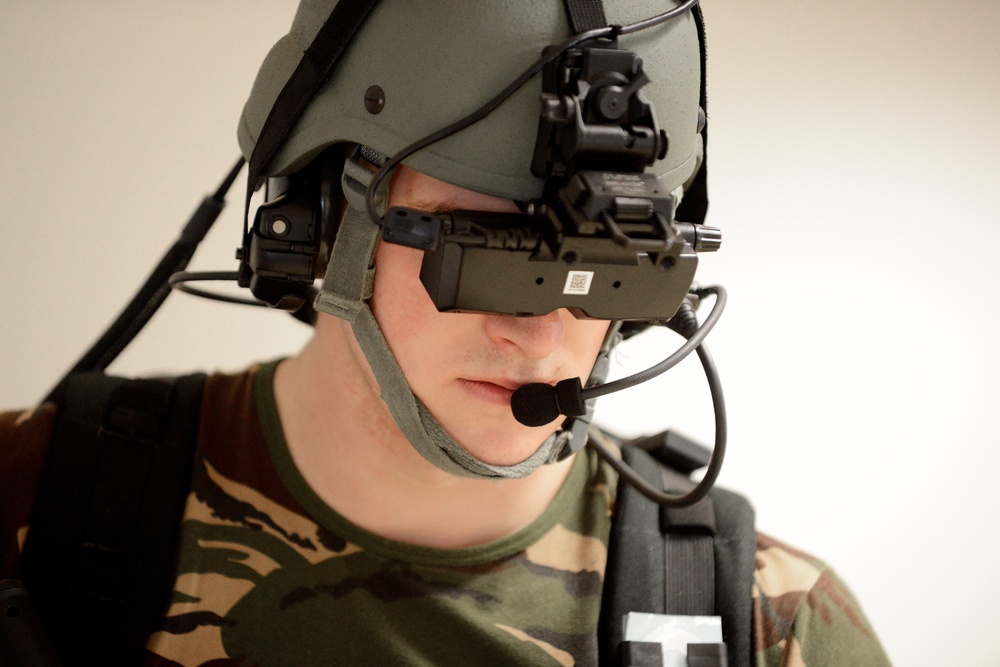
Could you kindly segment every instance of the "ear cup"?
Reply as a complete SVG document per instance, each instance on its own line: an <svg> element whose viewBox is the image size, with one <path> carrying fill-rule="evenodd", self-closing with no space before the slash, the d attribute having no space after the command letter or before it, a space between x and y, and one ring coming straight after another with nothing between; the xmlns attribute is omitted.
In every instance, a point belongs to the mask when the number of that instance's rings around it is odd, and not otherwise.
<svg viewBox="0 0 1000 667"><path fill-rule="evenodd" d="M342 211L342 196L339 179L343 162L343 150L340 145L328 149L315 158L307 167L286 177L268 179L265 191L265 202L258 207L244 247L248 250L241 254L240 281L250 288L255 297L275 308L297 312L313 297L312 282L325 272Z"/></svg>

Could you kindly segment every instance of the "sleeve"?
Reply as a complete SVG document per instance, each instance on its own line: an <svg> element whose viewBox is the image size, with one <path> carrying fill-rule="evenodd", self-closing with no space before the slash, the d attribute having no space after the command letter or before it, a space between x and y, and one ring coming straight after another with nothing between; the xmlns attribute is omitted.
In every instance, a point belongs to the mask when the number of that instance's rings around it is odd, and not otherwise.
<svg viewBox="0 0 1000 667"><path fill-rule="evenodd" d="M31 513L38 490L39 482L55 413L54 405L46 404L33 410L0 413L0 580L17 576L19 556L26 537Z"/></svg>
<svg viewBox="0 0 1000 667"><path fill-rule="evenodd" d="M759 536L758 559L754 593L754 628L757 667L854 666L878 667L891 664L875 632L857 600L844 583L825 563L764 536Z"/></svg>

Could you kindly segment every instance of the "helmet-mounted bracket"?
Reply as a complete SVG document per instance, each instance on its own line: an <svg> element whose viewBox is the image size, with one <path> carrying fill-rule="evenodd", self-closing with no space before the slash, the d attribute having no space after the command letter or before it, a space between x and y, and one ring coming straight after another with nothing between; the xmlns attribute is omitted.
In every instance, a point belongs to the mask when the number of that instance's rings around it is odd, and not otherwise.
<svg viewBox="0 0 1000 667"><path fill-rule="evenodd" d="M617 48L616 41L600 40L595 45L567 50L562 57L551 61L542 72L542 104L532 168L533 175L548 179L564 179L579 171L591 169L620 172L640 172L654 161L666 157L668 136L657 124L653 108L642 92L642 87L650 80L642 69L642 61L634 52Z"/></svg>

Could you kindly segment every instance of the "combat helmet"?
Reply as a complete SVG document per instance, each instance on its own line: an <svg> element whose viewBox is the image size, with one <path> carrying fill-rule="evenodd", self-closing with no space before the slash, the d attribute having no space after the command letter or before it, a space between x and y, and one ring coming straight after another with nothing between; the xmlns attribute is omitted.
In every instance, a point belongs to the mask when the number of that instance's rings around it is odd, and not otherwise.
<svg viewBox="0 0 1000 667"><path fill-rule="evenodd" d="M438 467L456 474L478 477L519 477L580 447L590 412L572 417L529 458L512 466L495 466L476 460L449 436L409 388L368 307L373 275L373 254L384 222L385 170L398 162L450 184L523 203L561 199L563 207L579 207L567 198L566 180L593 166L587 152L616 141L619 154L635 153L629 142L653 142L638 170L626 155L629 188L644 174L641 187L657 192L657 219L670 223L703 163L704 92L701 22L690 10L697 2L610 1L603 3L603 17L588 20L596 36L574 42L574 36L592 34L560 3L486 1L473 3L382 0L363 16L336 63L298 117L284 128L281 143L256 174L253 157L274 121L276 103L317 50L317 38L343 7L332 0L303 0L288 33L271 49L260 70L238 126L239 143L251 166L251 183L264 176L280 182L313 169L312 186L320 195L307 233L328 250L317 254L325 277L314 308L350 321L398 426L421 454ZM656 269L673 271L672 303L675 310L692 281L696 262L692 245L712 246L689 224L684 235L660 221L663 239L634 239L625 232L614 243L653 258ZM603 115L603 127L614 129L618 103L646 118L653 134L624 130L625 140L590 131L586 113ZM279 244L289 233L287 221L264 204L251 232ZM250 260L279 252L243 244L244 272L247 283L283 275L245 267ZM333 180L322 156L345 145L359 147ZM436 250L440 229L404 228L412 245ZM609 199L628 221L643 213L642 195ZM573 97L598 110L582 111L552 91L566 84L567 72L575 72ZM617 326L613 326L589 382L602 382ZM333 201L342 194L348 202L342 221ZM507 306L496 311L524 315L535 311ZM545 60L537 75L524 77L525 71ZM674 311L667 307L654 318L668 320ZM637 318L616 315L605 319L655 319L646 313ZM576 262L578 251L553 258ZM539 156L546 141L555 152ZM574 145L568 156L559 152L568 144ZM668 20L644 23L666 13ZM600 189L603 185L586 182L583 187ZM300 283L312 277L301 271Z"/></svg>

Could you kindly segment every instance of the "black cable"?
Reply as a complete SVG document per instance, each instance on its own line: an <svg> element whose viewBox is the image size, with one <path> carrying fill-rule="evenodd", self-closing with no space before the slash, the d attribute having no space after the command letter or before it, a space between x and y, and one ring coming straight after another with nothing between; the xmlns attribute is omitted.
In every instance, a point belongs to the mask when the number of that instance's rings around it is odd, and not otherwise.
<svg viewBox="0 0 1000 667"><path fill-rule="evenodd" d="M685 299L677 313L668 325L686 338L686 342L671 355L654 366L624 378L583 390L583 398L589 399L636 386L661 374L675 366L691 352L699 349L702 342L720 318L727 302L727 291L721 285L693 288L691 292L700 297L711 294L715 295L716 301L704 323L698 326L690 303ZM694 318L694 329L687 326L682 330L678 330L675 320L688 323Z"/></svg>
<svg viewBox="0 0 1000 667"><path fill-rule="evenodd" d="M410 144L388 159L375 174L366 192L366 207L372 220L379 220L374 201L374 194L385 176L400 163L412 154L462 130L483 119L545 67L550 62L561 56L563 52L584 41L600 38L611 32L612 28L602 28L577 35L566 42L563 46L538 60L486 103L465 117Z"/></svg>
<svg viewBox="0 0 1000 667"><path fill-rule="evenodd" d="M181 271L171 275L168 281L171 288L199 297L222 302L243 305L266 308L271 308L270 304L259 299L233 296L193 287L187 283L205 281L225 281L238 282L238 272L232 271L216 271L194 272ZM297 310L284 312L288 312L296 319L310 326L315 326L317 315L313 305L317 290L312 286L305 287L306 295L301 306Z"/></svg>
<svg viewBox="0 0 1000 667"><path fill-rule="evenodd" d="M654 502L669 507L684 507L692 505L705 497L717 480L725 457L727 438L727 422L725 406L721 383L714 361L703 343L696 349L707 379L713 403L715 416L715 444L703 478L691 491L682 495L669 494L653 487L615 454L603 434L597 429L591 429L588 444L632 486L643 495Z"/></svg>
<svg viewBox="0 0 1000 667"><path fill-rule="evenodd" d="M235 271L216 271L194 272L181 271L171 275L168 280L168 285L172 288L196 296L222 302L259 307L270 307L266 302L256 299L233 296L212 292L191 286L186 283L205 281L228 281L237 282L239 273Z"/></svg>
<svg viewBox="0 0 1000 667"><path fill-rule="evenodd" d="M212 195L212 199L224 203L226 195L240 172L246 160L241 156L234 165L229 173L221 183L216 192Z"/></svg>
<svg viewBox="0 0 1000 667"><path fill-rule="evenodd" d="M630 34L659 25L693 8L699 4L699 0L688 0L681 5L653 17L618 28L618 34L623 35Z"/></svg>
<svg viewBox="0 0 1000 667"><path fill-rule="evenodd" d="M175 243L169 248L140 288L119 315L98 339L57 383L56 387L46 395L45 401L51 400L68 375L79 372L105 370L148 322L163 303L171 291L168 282L171 275L185 268L199 245L225 206L225 196L244 164L242 155L228 173L214 194L204 198L184 227Z"/></svg>

